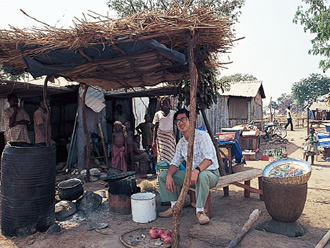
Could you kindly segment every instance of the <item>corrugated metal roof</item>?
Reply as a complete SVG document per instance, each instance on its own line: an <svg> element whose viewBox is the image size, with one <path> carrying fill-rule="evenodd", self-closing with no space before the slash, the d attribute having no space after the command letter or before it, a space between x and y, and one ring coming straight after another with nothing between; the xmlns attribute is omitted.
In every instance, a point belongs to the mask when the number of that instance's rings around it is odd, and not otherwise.
<svg viewBox="0 0 330 248"><path fill-rule="evenodd" d="M226 96L231 96L250 97L255 97L260 89L261 98L265 98L265 95L264 90L262 85L262 81L241 81L239 82L233 82L232 81L230 90L219 94Z"/></svg>

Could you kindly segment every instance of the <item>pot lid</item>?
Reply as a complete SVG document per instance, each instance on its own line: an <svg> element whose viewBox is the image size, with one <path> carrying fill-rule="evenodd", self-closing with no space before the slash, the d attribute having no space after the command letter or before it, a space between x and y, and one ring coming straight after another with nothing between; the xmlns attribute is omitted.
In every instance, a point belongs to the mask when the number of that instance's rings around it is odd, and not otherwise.
<svg viewBox="0 0 330 248"><path fill-rule="evenodd" d="M81 180L77 178L73 178L71 179L70 179L63 181L58 184L58 187L62 189L67 189L75 187L81 184Z"/></svg>
<svg viewBox="0 0 330 248"><path fill-rule="evenodd" d="M123 172L117 173L111 172L113 173L104 177L101 177L100 179L107 182L108 181L113 181L122 179L136 174L138 172L136 171L126 171L128 172Z"/></svg>

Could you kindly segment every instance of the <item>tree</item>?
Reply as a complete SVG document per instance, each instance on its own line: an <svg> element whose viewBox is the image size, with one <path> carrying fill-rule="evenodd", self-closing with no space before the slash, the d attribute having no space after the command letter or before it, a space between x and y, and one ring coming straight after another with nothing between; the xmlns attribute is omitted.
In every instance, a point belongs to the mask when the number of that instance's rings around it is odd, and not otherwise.
<svg viewBox="0 0 330 248"><path fill-rule="evenodd" d="M279 113L285 113L286 108L289 106L291 106L291 111L294 112L295 112L294 107L294 100L291 95L284 93L278 98L277 97L278 107Z"/></svg>
<svg viewBox="0 0 330 248"><path fill-rule="evenodd" d="M320 74L312 74L307 78L302 79L298 82L295 82L292 87L291 89L293 98L297 101L297 104L300 108L305 109L305 108L310 106L316 99L318 97L325 94L329 93L330 82L330 78L323 76Z"/></svg>
<svg viewBox="0 0 330 248"><path fill-rule="evenodd" d="M110 9L116 11L120 16L124 16L136 13L142 11L155 11L159 12L168 10L171 6L176 5L183 4L188 7L187 12L190 6L191 7L198 5L206 6L211 7L220 15L224 15L233 21L237 21L241 13L240 9L244 4L246 0L194 0L196 1L188 0L110 0L106 3Z"/></svg>
<svg viewBox="0 0 330 248"><path fill-rule="evenodd" d="M309 54L325 56L327 58L320 61L319 66L323 69L323 73L330 68L330 47L329 43L330 35L330 9L329 0L302 0L302 2L306 3L308 9L304 10L303 6L298 6L293 22L297 24L298 22L302 25L304 25L304 31L309 30L311 34L316 34L316 37L311 41L312 45L312 49L308 51Z"/></svg>
<svg viewBox="0 0 330 248"><path fill-rule="evenodd" d="M220 78L220 81L226 82L230 83L228 82L232 82L249 81L254 81L258 79L254 76L249 74L245 74L237 73L229 76L224 76Z"/></svg>

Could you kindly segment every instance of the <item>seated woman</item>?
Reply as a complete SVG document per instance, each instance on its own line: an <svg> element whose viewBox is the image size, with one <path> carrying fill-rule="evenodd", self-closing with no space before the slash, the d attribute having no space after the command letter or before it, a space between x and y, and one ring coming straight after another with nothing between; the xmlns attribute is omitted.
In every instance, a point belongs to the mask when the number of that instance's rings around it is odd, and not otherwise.
<svg viewBox="0 0 330 248"><path fill-rule="evenodd" d="M134 135L133 141L134 139L133 146L134 162L139 162L139 169L140 173L145 174L144 172L149 172L146 170L150 170L152 173L153 171L153 170L151 166L151 161L149 157L149 156L145 150L141 150L140 147L140 136L138 135Z"/></svg>

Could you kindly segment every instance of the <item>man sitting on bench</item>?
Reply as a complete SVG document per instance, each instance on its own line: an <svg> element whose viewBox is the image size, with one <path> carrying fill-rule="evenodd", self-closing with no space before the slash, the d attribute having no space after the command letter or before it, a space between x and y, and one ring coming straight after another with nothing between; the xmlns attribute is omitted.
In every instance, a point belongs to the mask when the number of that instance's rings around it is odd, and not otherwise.
<svg viewBox="0 0 330 248"><path fill-rule="evenodd" d="M199 130L195 130L195 134L193 158L192 169L191 182L196 188L196 216L200 224L206 224L209 222L209 218L204 211L204 207L209 193L209 189L216 186L219 180L218 164L215 149L211 139L207 132ZM171 217L173 214L173 209L178 197L175 190L175 185L182 186L184 181L185 174L185 170L178 170L178 168L183 161L187 159L187 155L189 135L189 112L185 109L179 109L174 116L174 121L178 128L183 134L183 136L179 141L176 147L176 151L173 159L167 171L161 171L158 178L160 191L160 198L161 202L171 201L171 207L163 212L159 213L159 217Z"/></svg>

